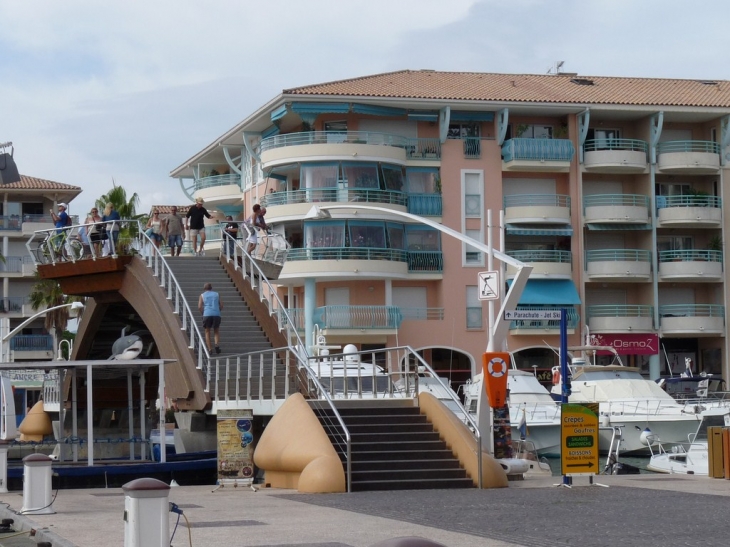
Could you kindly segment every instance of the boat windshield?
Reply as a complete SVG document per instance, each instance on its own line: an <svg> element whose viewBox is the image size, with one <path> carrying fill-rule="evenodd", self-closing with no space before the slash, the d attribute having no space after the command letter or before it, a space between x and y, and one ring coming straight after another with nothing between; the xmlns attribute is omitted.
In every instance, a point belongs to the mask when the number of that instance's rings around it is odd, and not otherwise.
<svg viewBox="0 0 730 547"><path fill-rule="evenodd" d="M725 427L724 415L711 415L707 416L704 416L701 422L694 440L695 442L700 441L707 441L708 437L707 432L708 427Z"/></svg>

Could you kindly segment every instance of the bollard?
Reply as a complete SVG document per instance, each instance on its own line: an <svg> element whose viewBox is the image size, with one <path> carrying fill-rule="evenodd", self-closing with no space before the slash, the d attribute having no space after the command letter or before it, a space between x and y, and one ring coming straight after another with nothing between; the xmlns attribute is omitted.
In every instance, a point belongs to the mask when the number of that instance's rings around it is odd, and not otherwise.
<svg viewBox="0 0 730 547"><path fill-rule="evenodd" d="M51 494L52 488L52 459L46 455L40 454L32 454L23 459L24 466L23 483L23 506L20 513L31 513L35 515L46 514L54 514L55 512L51 506L52 502Z"/></svg>
<svg viewBox="0 0 730 547"><path fill-rule="evenodd" d="M125 494L124 527L125 535L124 547L169 547L169 505L168 500L170 487L165 483L156 479L144 478L129 482L122 487Z"/></svg>
<svg viewBox="0 0 730 547"><path fill-rule="evenodd" d="M8 493L7 482L7 470L8 472L7 460L8 446L9 442L6 440L0 440L0 493Z"/></svg>

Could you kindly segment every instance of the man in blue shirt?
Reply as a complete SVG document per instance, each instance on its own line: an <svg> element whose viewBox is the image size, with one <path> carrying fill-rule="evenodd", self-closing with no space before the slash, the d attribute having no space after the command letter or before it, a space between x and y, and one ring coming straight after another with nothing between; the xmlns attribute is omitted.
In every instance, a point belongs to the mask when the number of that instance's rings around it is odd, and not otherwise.
<svg viewBox="0 0 730 547"><path fill-rule="evenodd" d="M212 352L210 338L210 330L213 329L214 333L215 352L218 354L222 352L219 346L219 329L221 322L221 313L223 306L218 293L212 290L212 284L207 282L204 286L204 292L200 295L198 305L199 310L203 315L203 325L205 336L205 341L210 355Z"/></svg>
<svg viewBox="0 0 730 547"><path fill-rule="evenodd" d="M56 233L61 233L63 228L65 228L68 224L67 204L62 202L57 205L59 212L57 215L52 209L51 212L51 216L55 226L57 228Z"/></svg>

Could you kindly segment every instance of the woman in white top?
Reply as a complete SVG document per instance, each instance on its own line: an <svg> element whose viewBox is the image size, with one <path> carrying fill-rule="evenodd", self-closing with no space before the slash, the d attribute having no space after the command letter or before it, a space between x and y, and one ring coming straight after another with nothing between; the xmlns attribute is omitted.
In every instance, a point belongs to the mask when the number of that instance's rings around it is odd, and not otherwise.
<svg viewBox="0 0 730 547"><path fill-rule="evenodd" d="M155 210L152 217L149 220L146 226L148 228L147 233L150 238L158 249L162 241L162 222L159 216L159 211Z"/></svg>
<svg viewBox="0 0 730 547"><path fill-rule="evenodd" d="M87 236L90 242L93 256L100 256L101 246L104 228L102 222L102 218L99 214L97 208L93 208L85 221Z"/></svg>

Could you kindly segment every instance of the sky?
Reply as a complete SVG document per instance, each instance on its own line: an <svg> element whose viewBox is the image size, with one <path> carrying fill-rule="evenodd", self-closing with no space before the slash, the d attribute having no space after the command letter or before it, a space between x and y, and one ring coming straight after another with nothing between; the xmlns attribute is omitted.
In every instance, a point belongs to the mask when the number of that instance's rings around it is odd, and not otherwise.
<svg viewBox="0 0 730 547"><path fill-rule="evenodd" d="M114 183L139 196L139 212L148 212L153 205L189 203L177 182L168 173L287 88L405 69L544 74L559 61L564 61L563 71L583 75L730 80L729 38L730 3L726 0L429 0L208 0L204 2L185 0L0 0L0 142L12 141L15 160L21 174L79 186L84 192L71 203L70 212L82 216Z"/></svg>

